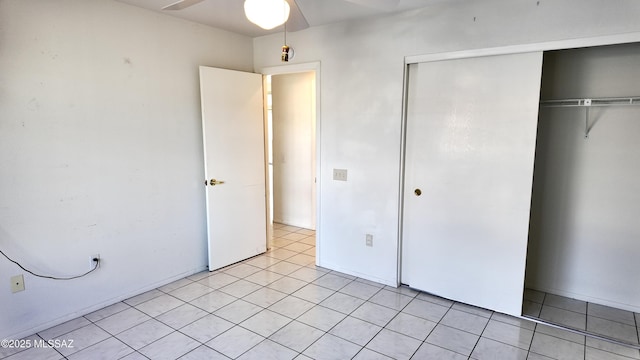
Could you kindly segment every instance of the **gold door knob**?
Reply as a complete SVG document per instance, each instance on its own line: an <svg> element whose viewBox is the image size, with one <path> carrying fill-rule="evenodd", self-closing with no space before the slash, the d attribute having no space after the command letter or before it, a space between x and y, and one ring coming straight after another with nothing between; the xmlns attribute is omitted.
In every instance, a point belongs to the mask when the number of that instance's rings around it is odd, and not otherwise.
<svg viewBox="0 0 640 360"><path fill-rule="evenodd" d="M212 178L209 183L209 185L213 186L218 185L224 184L226 182L224 181L217 180L214 178Z"/></svg>
<svg viewBox="0 0 640 360"><path fill-rule="evenodd" d="M420 189L415 189L414 192L416 196L421 196L422 192Z"/></svg>

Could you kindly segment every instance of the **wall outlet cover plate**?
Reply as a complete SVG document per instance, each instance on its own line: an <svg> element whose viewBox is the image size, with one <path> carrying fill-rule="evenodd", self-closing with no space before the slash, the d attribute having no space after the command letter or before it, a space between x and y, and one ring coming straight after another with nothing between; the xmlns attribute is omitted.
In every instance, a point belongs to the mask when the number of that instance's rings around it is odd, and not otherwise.
<svg viewBox="0 0 640 360"><path fill-rule="evenodd" d="M24 281L23 275L18 275L11 277L11 289L12 293L16 293L25 290Z"/></svg>

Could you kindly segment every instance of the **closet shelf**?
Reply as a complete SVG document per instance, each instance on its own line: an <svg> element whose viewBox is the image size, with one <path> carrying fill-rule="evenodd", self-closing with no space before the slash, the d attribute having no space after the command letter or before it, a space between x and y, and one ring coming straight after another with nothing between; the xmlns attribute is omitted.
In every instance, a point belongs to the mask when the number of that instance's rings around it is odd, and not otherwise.
<svg viewBox="0 0 640 360"><path fill-rule="evenodd" d="M573 99L547 100L540 101L540 106L547 107L585 107L585 115L584 138L588 140L590 131L589 120L589 111L590 107L599 107L622 106L635 106L640 105L640 97L618 97L614 98L595 98Z"/></svg>
<svg viewBox="0 0 640 360"><path fill-rule="evenodd" d="M551 107L591 107L614 106L635 106L640 105L640 96L635 97L627 97L605 98L595 98L573 99L547 100L540 101L540 106Z"/></svg>

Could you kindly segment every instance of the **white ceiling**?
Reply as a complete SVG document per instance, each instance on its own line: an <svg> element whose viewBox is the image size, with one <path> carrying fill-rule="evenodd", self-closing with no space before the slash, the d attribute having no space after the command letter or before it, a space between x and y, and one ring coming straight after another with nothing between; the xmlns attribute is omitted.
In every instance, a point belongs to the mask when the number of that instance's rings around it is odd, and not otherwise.
<svg viewBox="0 0 640 360"><path fill-rule="evenodd" d="M252 37L256 37L283 31L282 26L271 30L264 30L249 22L244 15L243 0L205 0L185 9L179 10L160 10L165 6L176 2L176 0L115 0L143 8L188 20ZM344 0L294 0L303 14L309 26L314 26L391 13L375 6L376 0L358 0L359 3L371 2L371 6L360 5ZM422 7L446 0L399 0L398 5L392 12L398 12ZM292 29L290 24L288 29Z"/></svg>

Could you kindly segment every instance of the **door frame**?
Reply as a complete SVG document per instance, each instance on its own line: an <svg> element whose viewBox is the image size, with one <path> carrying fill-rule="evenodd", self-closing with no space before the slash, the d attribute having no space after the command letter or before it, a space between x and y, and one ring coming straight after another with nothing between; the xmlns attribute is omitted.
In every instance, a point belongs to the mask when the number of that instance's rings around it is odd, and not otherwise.
<svg viewBox="0 0 640 360"><path fill-rule="evenodd" d="M401 120L401 137L400 146L399 187L397 236L398 240L397 246L397 285L401 285L402 277L402 255L404 211L406 144L407 112L409 77L409 65L424 62L431 62L499 55L515 54L541 51L541 52L557 50L632 43L640 42L640 31L620 34L571 39L525 44L466 50L406 56L404 57L403 72L403 86Z"/></svg>
<svg viewBox="0 0 640 360"><path fill-rule="evenodd" d="M321 266L321 218L320 214L321 204L321 133L321 112L320 99L321 95L320 72L321 65L319 61L305 63L274 66L260 68L257 72L264 76L271 75L280 75L310 72L314 72L315 76L315 96L315 107L316 111L315 118L315 164L316 176L315 191L316 207L315 211L316 253L316 265ZM265 128L265 156L266 156L268 136L267 129L267 114L265 110L265 116L264 120ZM265 101L264 102L266 110L266 88L263 87ZM270 238L272 229L268 227L267 237ZM269 188L268 179L268 169L265 174L267 178L267 186ZM267 187L268 197L272 195ZM265 157L265 164L269 160ZM267 213L267 217L271 216Z"/></svg>

